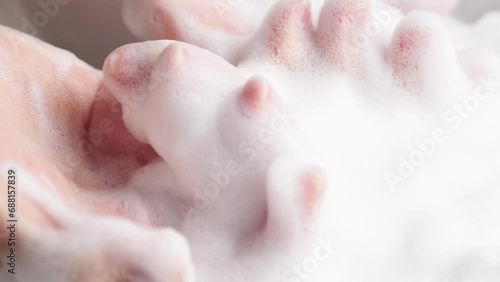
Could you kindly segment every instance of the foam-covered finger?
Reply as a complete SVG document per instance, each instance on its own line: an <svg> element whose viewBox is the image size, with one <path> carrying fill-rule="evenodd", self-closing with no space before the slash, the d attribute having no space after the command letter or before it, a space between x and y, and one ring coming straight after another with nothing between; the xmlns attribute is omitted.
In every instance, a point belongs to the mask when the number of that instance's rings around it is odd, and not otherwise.
<svg viewBox="0 0 500 282"><path fill-rule="evenodd" d="M316 217L318 211L321 207L327 185L326 175L322 167L311 161L302 159L297 156L282 156L273 162L268 171L267 186L268 215L267 216L266 235L273 239L282 238L279 240L292 240L305 236L305 232L314 232Z"/></svg>
<svg viewBox="0 0 500 282"><path fill-rule="evenodd" d="M452 80L451 76L454 70L458 69L458 61L456 53L447 29L442 20L432 13L424 11L415 11L404 17L398 25L392 39L392 53L394 77L399 85L415 93L421 92L430 84L434 81L445 82Z"/></svg>
<svg viewBox="0 0 500 282"><path fill-rule="evenodd" d="M220 55L228 55L228 42L236 43L252 34L260 21L253 21L253 19L262 17L262 10L269 6L268 1L243 1L237 0L233 1L217 0L213 1L195 0L182 1L164 0L148 0L144 1L126 0L123 4L123 12L124 20L129 29L138 37L142 39L169 39L182 41L206 48Z"/></svg>
<svg viewBox="0 0 500 282"><path fill-rule="evenodd" d="M363 31L371 12L370 1L366 0L342 0L332 1L330 0L325 2L322 8L318 24L317 41L322 53L327 59L331 63L335 65L334 67L341 70L345 70L356 67L361 60L362 53Z"/></svg>
<svg viewBox="0 0 500 282"><path fill-rule="evenodd" d="M17 268L30 270L16 272L17 281L39 281L43 282L66 281L155 281L170 281L187 282L194 281L194 270L188 243L182 235L171 229L149 229L118 218L109 218L82 213L70 207L56 194L48 192L42 183L23 170L18 172L23 174L24 183L17 197L24 205L18 219L24 219L25 224L15 224L17 235L16 243ZM9 281L4 276L7 272L2 271L0 278L4 281ZM2 248L0 251L3 256L8 250Z"/></svg>
<svg viewBox="0 0 500 282"><path fill-rule="evenodd" d="M150 41L150 42L128 45L118 49L107 58L104 67L104 76L106 85L114 95L122 104L124 121L127 127L137 139L152 145L162 157L166 157L164 146L174 146L196 137L201 132L205 130L208 125L204 120L214 113L218 104L232 89L237 87L243 78L237 69L219 57L207 51L188 44L172 41ZM185 124L185 127L179 127L178 124Z"/></svg>

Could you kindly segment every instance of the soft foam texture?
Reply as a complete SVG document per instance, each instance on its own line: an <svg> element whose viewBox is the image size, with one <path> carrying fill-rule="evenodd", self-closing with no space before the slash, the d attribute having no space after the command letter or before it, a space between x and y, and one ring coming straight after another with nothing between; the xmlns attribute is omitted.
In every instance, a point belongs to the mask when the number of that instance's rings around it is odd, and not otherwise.
<svg viewBox="0 0 500 282"><path fill-rule="evenodd" d="M37 243L36 255L22 262L31 268L20 281L68 281L68 276L96 266L78 262L65 272L57 268L71 261L75 253L111 258L104 265L109 268L124 266L145 281L161 281L174 275L173 281L192 281L194 270L199 281L306 281L327 281L498 281L500 277L500 234L498 178L498 107L499 55L491 36L489 20L472 27L465 27L431 13L418 11L405 16L382 3L371 1L367 11L364 7L368 1L326 1L324 27L320 23L319 9L314 7L310 22L302 1L285 1L274 9L256 34L236 45L217 37L229 51L227 57L220 57L206 50L184 43L169 41L146 42L122 47L109 56L104 68L105 84L126 109L123 117L128 128L137 139L151 144L162 159L138 169L122 187L101 191L81 189L80 202L84 206L99 197L106 206L123 206L123 214L132 214L141 227L124 220L75 212L18 166L27 185L26 198L63 227L55 230L40 229L47 241ZM389 184L386 178L388 172L396 173L403 159L420 149L415 140L431 139L436 128L444 130L447 137L414 173L395 186ZM448 114L455 104L462 104L485 81L492 80L490 95L459 125L456 113ZM375 19L370 11L390 13L391 20L362 48L356 44L362 36L360 29ZM326 241L328 257L313 271L306 271L318 247L323 248ZM107 281L109 269L101 269L96 276L80 278ZM41 269L38 262L53 257L63 258ZM229 183L214 188L221 175L231 175ZM149 226L174 228L188 240L171 230L150 230ZM267 145L263 143L272 126L273 139ZM179 269L188 270L183 277L175 276ZM107 171L100 171L104 178L111 177ZM136 237L149 245L137 244ZM41 240L32 234L33 242Z"/></svg>
<svg viewBox="0 0 500 282"><path fill-rule="evenodd" d="M173 185L164 188L192 213L173 225L188 237L199 277L207 281L299 281L306 279L292 270L314 253L318 238L329 236L339 245L334 253L312 273L307 273L309 281L493 281L500 279L500 221L497 163L500 157L495 145L499 142L498 89L499 85L498 66L498 50L483 42L487 27L464 27L429 12L415 11L403 17L384 4L373 1L326 1L324 21L316 15L308 17L309 6L302 1L281 1L270 13L257 33L230 53L241 54L236 61L231 54L224 58L237 64L232 66L216 55L183 43L168 41L149 42L119 48L110 58L123 62L135 62L134 56L147 57L153 64L129 79L140 83L132 85L122 84L109 58L104 70L106 83L117 99L126 104L137 91L149 90L144 98L124 121L136 137L151 144L168 165L175 180ZM275 134L275 139L247 161L237 147L266 127L275 110L282 108L293 115L288 129ZM199 211L196 202L206 184L212 181L210 174L222 171L227 161L237 161L242 170ZM411 174L395 184L388 175L395 175L407 158L422 150L415 144L434 137L436 129L444 139ZM490 95L459 119L454 106L463 104L489 79ZM389 18L384 27L363 46L357 45L367 24L377 22L376 13ZM170 209L176 214L178 207L158 207L152 204L150 210ZM479 62L468 58L489 57ZM312 181L301 182L301 174ZM136 71L138 67L132 63L127 66ZM467 34L466 40L457 30ZM475 49L479 43L485 49ZM307 212L312 203L313 212Z"/></svg>

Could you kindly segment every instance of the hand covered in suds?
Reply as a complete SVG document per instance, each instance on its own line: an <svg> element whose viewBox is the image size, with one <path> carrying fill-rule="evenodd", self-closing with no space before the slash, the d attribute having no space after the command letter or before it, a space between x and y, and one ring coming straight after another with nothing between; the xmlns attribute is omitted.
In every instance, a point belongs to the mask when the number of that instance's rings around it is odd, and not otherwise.
<svg viewBox="0 0 500 282"><path fill-rule="evenodd" d="M152 149L133 138L124 127L120 104L113 98L102 84L102 74L79 60L74 55L7 28L0 26L0 133L2 140L0 151L1 183L7 183L7 170L12 169L16 170L17 222L15 245L7 245L7 239L11 237L11 232L6 227L8 211L3 203L7 203L7 185L2 185L0 189L1 211L0 251L1 255L0 281L41 281L45 282L64 281L127 281L134 277L140 281L193 281L194 277L188 245L181 235L172 230L154 227L147 216L141 216L135 209L132 213L126 201L110 201L103 192L112 193L112 189L126 182L131 171L153 160L156 156ZM6 258L11 248L15 248L17 260L16 275L7 272L10 267ZM116 219L116 215L125 219Z"/></svg>

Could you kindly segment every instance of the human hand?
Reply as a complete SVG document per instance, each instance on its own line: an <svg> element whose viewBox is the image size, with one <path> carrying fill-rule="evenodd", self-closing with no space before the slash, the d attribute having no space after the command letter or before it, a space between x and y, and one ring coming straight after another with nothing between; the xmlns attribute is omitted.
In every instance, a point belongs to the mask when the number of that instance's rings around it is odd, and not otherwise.
<svg viewBox="0 0 500 282"><path fill-rule="evenodd" d="M15 169L16 209L13 214L17 220L14 245L7 245L8 238L13 238L10 231L5 225L10 215L4 204L7 200L7 185L0 187L1 210L0 252L3 259L0 274L2 281L41 281L95 281L110 282L134 277L156 281L170 277L171 281L192 281L193 276L188 245L182 236L169 229L149 229L153 224L146 215L139 216L136 209L131 208L130 203L119 197L106 197L128 180L132 171L154 159L156 155L150 147L139 142L130 135L123 125L121 107L102 83L102 73L88 66L70 53L56 48L8 28L0 27L0 98L0 132L3 142L0 148L1 183L7 183L7 170ZM11 275L6 257L13 252L8 248L15 248L16 262L16 276ZM129 218L128 222L115 217ZM142 227L130 221L139 222Z"/></svg>
<svg viewBox="0 0 500 282"><path fill-rule="evenodd" d="M124 20L129 29L139 38L143 40L162 39L171 39L186 42L209 50L223 57L233 64L239 54L232 52L235 47L251 39L259 27L272 6L279 1L275 0L271 1L259 0L216 0L212 1L196 0L179 1L169 0L147 0L143 1L123 0ZM384 0L381 2L387 2L407 13L413 10L422 9L444 14L451 12L458 4L460 0ZM310 0L311 5L318 7L323 5L324 0Z"/></svg>

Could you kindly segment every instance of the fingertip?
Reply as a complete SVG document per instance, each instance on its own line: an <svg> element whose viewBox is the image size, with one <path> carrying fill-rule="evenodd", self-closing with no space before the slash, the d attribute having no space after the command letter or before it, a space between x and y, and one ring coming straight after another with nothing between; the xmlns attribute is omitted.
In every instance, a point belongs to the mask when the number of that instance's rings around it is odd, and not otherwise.
<svg viewBox="0 0 500 282"><path fill-rule="evenodd" d="M243 96L242 96L244 104L252 109L256 110L264 108L268 103L270 99L271 93L272 92L271 87L267 81L263 78L259 77L252 77L246 84L243 92Z"/></svg>
<svg viewBox="0 0 500 282"><path fill-rule="evenodd" d="M188 51L182 44L177 42L173 42L164 49L159 56L156 66L155 71L162 73L169 72L178 68L185 62L188 55Z"/></svg>
<svg viewBox="0 0 500 282"><path fill-rule="evenodd" d="M303 171L301 179L301 184L303 191L303 199L304 209L307 214L312 214L317 206L318 206L326 189L327 184L327 180L326 174L322 168L316 167L311 167Z"/></svg>

